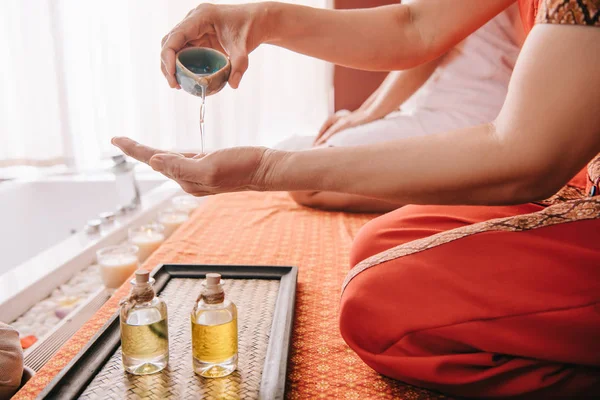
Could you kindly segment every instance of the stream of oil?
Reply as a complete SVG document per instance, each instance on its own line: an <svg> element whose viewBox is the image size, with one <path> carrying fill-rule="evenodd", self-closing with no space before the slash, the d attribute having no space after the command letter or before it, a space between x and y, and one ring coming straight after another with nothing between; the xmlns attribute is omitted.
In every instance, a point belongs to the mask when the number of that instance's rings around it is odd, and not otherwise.
<svg viewBox="0 0 600 400"><path fill-rule="evenodd" d="M199 124L201 144L201 154L204 154L205 148L205 131L204 127L205 115L205 109L206 105L205 100L207 92L207 86L203 85L200 85L201 91L201 102L200 109ZM210 75L213 71L209 66L203 65L196 65L192 64L186 66L190 71L198 76L205 76Z"/></svg>
<svg viewBox="0 0 600 400"><path fill-rule="evenodd" d="M201 95L201 99L199 123L200 132L201 146L201 154L204 154L205 148L205 142L204 138L205 132L204 126L205 114L205 109L206 105L205 101L206 93L206 86L201 86L202 90Z"/></svg>

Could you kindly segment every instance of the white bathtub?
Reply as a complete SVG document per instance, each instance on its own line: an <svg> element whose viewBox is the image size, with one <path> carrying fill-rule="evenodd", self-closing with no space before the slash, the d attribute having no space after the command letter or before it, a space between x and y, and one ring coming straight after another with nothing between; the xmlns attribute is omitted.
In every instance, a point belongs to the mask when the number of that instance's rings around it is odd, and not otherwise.
<svg viewBox="0 0 600 400"><path fill-rule="evenodd" d="M114 180L102 178L93 180L66 179L25 182L11 182L0 185L0 215L2 215L2 225L0 223L1 253L0 275L81 230L88 220L95 218L102 212L116 210L117 200ZM140 192L145 193L164 182L164 180L139 180Z"/></svg>
<svg viewBox="0 0 600 400"><path fill-rule="evenodd" d="M99 248L125 241L128 227L149 222L155 218L159 209L165 207L173 196L182 192L177 186L159 176L153 174L146 178L137 177L142 194L142 205L139 210L123 218L114 226L93 237L86 234L82 229L86 222L97 217L99 213L115 210L117 203L116 186L112 175L62 177L44 180L7 182L0 184L0 212L2 217L0 227L0 321L10 321L50 294L54 288L67 281L76 273L89 265L95 258L95 251Z"/></svg>

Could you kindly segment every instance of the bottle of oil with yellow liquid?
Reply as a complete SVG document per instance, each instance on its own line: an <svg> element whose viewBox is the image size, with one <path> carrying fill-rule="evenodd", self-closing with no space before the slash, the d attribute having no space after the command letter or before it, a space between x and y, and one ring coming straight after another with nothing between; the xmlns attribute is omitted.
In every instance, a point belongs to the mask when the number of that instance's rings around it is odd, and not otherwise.
<svg viewBox="0 0 600 400"><path fill-rule="evenodd" d="M191 314L193 368L195 373L203 377L216 378L230 375L237 367L238 351L237 309L234 303L225 298L225 294L221 280L221 275L216 273L208 273L200 295Z"/></svg>
<svg viewBox="0 0 600 400"><path fill-rule="evenodd" d="M163 300L157 297L153 288L154 279L150 278L148 270L136 270L135 277L131 282L132 288L128 297L121 302L120 317L122 359L125 371L135 375L145 375L155 373L164 369L168 365L169 351L167 313L167 305Z"/></svg>

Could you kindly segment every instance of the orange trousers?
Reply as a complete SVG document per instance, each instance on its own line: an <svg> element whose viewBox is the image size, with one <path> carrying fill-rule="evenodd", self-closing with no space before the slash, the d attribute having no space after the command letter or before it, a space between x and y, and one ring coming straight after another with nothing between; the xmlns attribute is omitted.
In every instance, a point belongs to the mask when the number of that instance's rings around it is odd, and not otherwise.
<svg viewBox="0 0 600 400"><path fill-rule="evenodd" d="M359 273L349 282L342 295L340 314L341 333L347 343L371 368L384 375L416 385L459 396L474 397L573 398L600 395L600 218L549 226L521 232L489 231L472 235L419 252L380 263ZM535 212L543 208L534 204L504 207L444 206L407 206L375 219L363 227L355 239L351 257L352 265L395 246L444 231L491 219Z"/></svg>

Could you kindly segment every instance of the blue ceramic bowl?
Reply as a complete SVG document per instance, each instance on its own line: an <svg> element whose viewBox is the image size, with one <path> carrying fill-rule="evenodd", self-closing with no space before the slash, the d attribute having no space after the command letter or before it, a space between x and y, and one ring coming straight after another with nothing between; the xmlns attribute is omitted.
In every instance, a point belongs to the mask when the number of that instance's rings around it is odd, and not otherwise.
<svg viewBox="0 0 600 400"><path fill-rule="evenodd" d="M231 70L231 65L229 60L225 55L218 51L210 48L198 47L192 47L181 50L176 56L176 78L181 87L187 92L193 95L202 97L202 87L206 87L206 96L214 94L220 91L228 81Z"/></svg>

